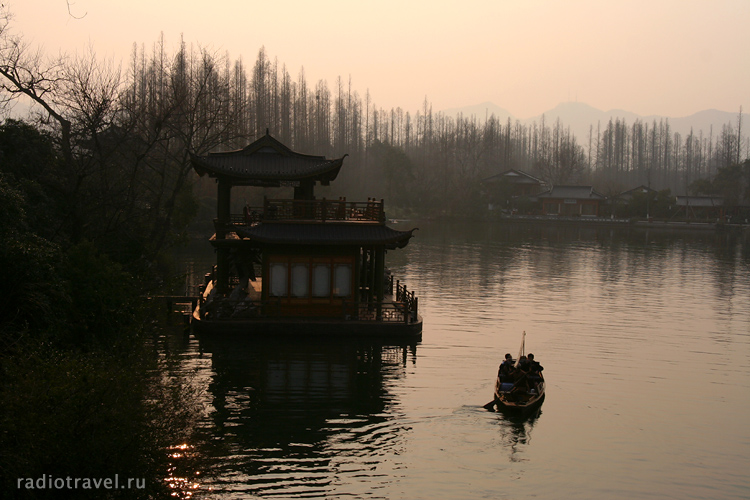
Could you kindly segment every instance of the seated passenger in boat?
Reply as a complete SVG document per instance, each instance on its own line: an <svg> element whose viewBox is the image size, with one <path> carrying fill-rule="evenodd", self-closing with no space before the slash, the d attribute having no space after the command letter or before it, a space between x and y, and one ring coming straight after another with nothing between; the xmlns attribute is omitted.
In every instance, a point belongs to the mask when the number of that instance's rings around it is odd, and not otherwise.
<svg viewBox="0 0 750 500"><path fill-rule="evenodd" d="M529 363L529 359L525 356L521 356L519 359L517 368L525 373L528 371Z"/></svg>
<svg viewBox="0 0 750 500"><path fill-rule="evenodd" d="M526 372L518 368L514 373L514 389L521 391L528 391L530 387L529 378Z"/></svg>
<svg viewBox="0 0 750 500"><path fill-rule="evenodd" d="M528 373L529 366L529 362L526 356L521 356L517 364L514 368L511 377L514 384L514 392L527 392L530 388Z"/></svg>
<svg viewBox="0 0 750 500"><path fill-rule="evenodd" d="M539 362L535 361L533 353L529 353L528 357L527 370L528 377L535 382L541 379L541 373L543 370L543 368Z"/></svg>
<svg viewBox="0 0 750 500"><path fill-rule="evenodd" d="M504 360L499 367L498 376L502 382L512 382L514 377L513 376L515 369L513 360L511 354L507 353Z"/></svg>

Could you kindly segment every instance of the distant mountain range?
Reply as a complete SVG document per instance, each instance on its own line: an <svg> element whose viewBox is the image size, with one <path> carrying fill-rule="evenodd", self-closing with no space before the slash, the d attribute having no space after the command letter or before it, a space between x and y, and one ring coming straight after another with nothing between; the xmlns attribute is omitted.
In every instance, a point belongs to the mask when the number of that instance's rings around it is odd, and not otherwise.
<svg viewBox="0 0 750 500"><path fill-rule="evenodd" d="M637 119L651 127L654 121L668 120L672 132L678 132L684 137L690 133L691 128L696 135L703 130L704 138L708 136L713 125L713 136L720 134L723 126L731 123L736 131L738 112L734 113L716 110L705 110L686 117L643 116L623 110L602 111L584 103L576 102L565 102L548 111L543 113L546 124L552 128L559 117L563 126L570 129L576 136L580 144L587 143L591 125L596 135L597 124L601 124L601 131L605 129L609 120L621 119L631 126ZM517 118L505 109L493 103L486 102L478 105L449 109L442 111L444 115L457 117L460 113L465 117L475 116L480 123L494 114L502 124L506 123L509 117L514 124ZM541 121L542 114L528 119L518 119L524 125ZM749 119L746 126L750 126Z"/></svg>
<svg viewBox="0 0 750 500"><path fill-rule="evenodd" d="M576 102L565 102L544 113L545 121L549 127L553 127L558 117L565 128L569 127L578 139L579 144L583 145L587 144L591 125L595 135L598 122L601 126L601 130L605 129L610 119L615 120L619 118L631 126L637 119L651 127L654 121L669 120L671 131L680 133L684 137L690 133L691 128L696 135L703 130L704 137L708 137L712 125L714 138L720 134L724 125L731 124L736 132L738 112L728 112L716 110L705 110L686 117L642 116L623 110L602 111L584 103ZM467 118L473 116L481 123L494 114L504 126L509 117L514 124L518 120L524 125L541 122L541 115L525 119L518 119L505 109L491 102L485 102L476 105L442 110L443 115L456 117L460 114ZM29 106L21 100L14 104L10 117L21 118L28 116ZM750 131L750 119L743 112L743 130Z"/></svg>

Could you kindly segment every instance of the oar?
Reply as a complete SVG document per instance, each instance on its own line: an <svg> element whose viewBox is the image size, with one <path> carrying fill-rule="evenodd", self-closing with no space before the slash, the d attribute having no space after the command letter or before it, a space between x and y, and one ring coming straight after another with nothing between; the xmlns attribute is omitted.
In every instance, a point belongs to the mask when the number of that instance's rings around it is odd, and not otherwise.
<svg viewBox="0 0 750 500"><path fill-rule="evenodd" d="M494 409L494 407L496 403L494 399L493 400L483 406L485 409L490 410Z"/></svg>

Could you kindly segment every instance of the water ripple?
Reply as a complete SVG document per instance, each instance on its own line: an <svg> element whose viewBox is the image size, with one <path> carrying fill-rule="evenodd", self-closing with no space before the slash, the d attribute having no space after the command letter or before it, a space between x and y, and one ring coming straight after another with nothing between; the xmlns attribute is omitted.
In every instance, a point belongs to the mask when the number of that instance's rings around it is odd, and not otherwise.
<svg viewBox="0 0 750 500"><path fill-rule="evenodd" d="M589 228L524 228L515 232L502 225L425 226L405 250L389 254L389 268L418 294L425 325L423 341L415 346L358 345L343 343L298 346L280 343L200 350L191 343L185 356L186 369L197 371L205 385L207 416L200 429L203 440L194 447L206 455L205 498L530 498L741 498L750 488L748 453L750 434L742 416L750 413L750 270L743 242L706 235L673 235ZM520 421L481 408L492 396L495 373L505 351L516 354L524 330L528 348L544 366L549 390L539 415Z"/></svg>

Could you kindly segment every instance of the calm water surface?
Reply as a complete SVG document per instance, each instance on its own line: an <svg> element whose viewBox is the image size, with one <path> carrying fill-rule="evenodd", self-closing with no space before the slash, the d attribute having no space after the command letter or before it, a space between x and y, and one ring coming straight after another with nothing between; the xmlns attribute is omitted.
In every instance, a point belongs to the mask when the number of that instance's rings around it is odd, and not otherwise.
<svg viewBox="0 0 750 500"><path fill-rule="evenodd" d="M184 370L195 374L206 410L198 440L191 444L201 466L197 498L363 498L370 499L609 498L750 499L750 249L747 234L667 233L623 229L516 227L497 224L479 225L422 224L407 249L389 253L389 268L419 295L424 324L423 340L415 345L385 345L373 342L213 342L188 336L177 340ZM481 407L492 398L494 379L504 352L517 353L523 331L527 331L527 347L545 367L548 394L539 414L526 421L513 421Z"/></svg>

